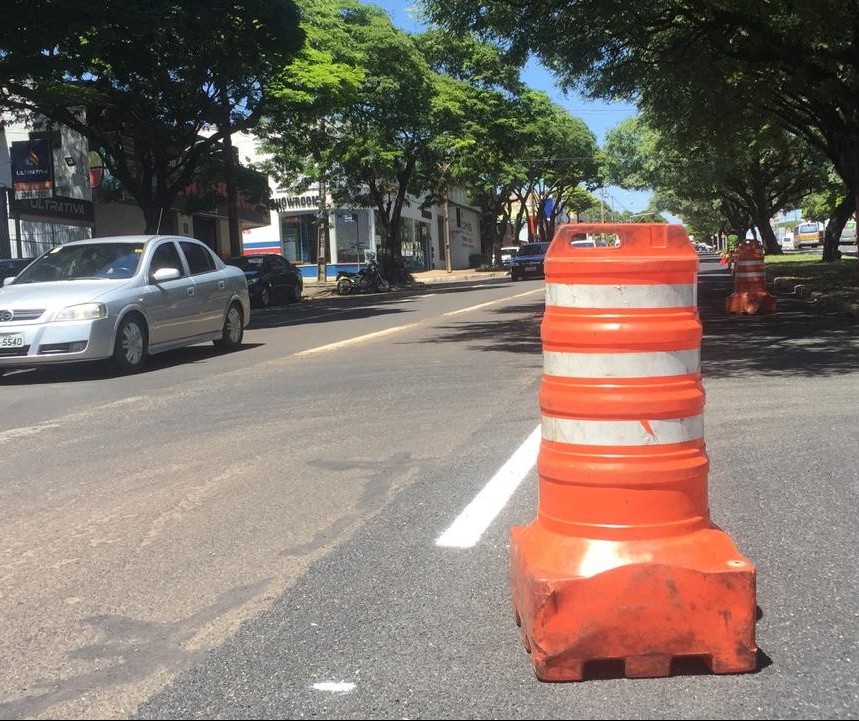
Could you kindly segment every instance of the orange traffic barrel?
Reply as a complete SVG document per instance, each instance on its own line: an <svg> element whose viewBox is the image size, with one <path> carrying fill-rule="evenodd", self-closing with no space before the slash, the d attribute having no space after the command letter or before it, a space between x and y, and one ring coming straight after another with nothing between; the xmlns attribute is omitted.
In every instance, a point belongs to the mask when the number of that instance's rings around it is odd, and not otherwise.
<svg viewBox="0 0 859 721"><path fill-rule="evenodd" d="M747 239L738 246L735 259L734 280L734 291L726 300L726 309L728 313L753 315L758 314L770 314L776 312L777 300L766 288L765 262L762 247L758 242L752 239Z"/></svg>
<svg viewBox="0 0 859 721"><path fill-rule="evenodd" d="M541 328L544 368L539 397L542 436L538 456L538 512L532 523L511 529L510 577L515 618L541 681L582 681L591 662L622 662L626 677L670 676L673 659L697 656L715 673L745 672L755 669L756 571L723 530L711 523L708 502L708 462L703 435L704 394L700 371L701 325L697 309L697 256L682 225L650 224L567 224L558 229L545 258L546 306ZM583 234L616 236L620 243L593 248L571 243Z"/></svg>

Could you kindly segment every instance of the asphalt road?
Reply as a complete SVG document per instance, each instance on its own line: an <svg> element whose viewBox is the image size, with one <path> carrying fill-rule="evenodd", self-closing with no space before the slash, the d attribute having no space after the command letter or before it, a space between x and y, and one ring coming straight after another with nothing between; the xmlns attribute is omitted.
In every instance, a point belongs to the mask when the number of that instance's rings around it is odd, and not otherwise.
<svg viewBox="0 0 859 721"><path fill-rule="evenodd" d="M723 309L732 279L714 258L703 261L699 285L710 504L713 518L757 567L759 669L752 673L720 676L689 669L664 679L630 680L609 673L576 684L538 682L512 616L508 577L509 529L534 520L537 478L531 468L470 548L438 546L438 539L532 433L539 421L541 280L514 284L502 279L435 287L418 294L318 300L257 315L242 352L219 357L203 346L169 355L140 377L113 380L90 370L5 377L0 390L0 435L5 471L0 487L2 594L0 598L0 718L409 718L850 719L859 716L859 683L853 666L859 637L856 504L859 480L856 464L857 321L783 295L773 316L727 316Z"/></svg>

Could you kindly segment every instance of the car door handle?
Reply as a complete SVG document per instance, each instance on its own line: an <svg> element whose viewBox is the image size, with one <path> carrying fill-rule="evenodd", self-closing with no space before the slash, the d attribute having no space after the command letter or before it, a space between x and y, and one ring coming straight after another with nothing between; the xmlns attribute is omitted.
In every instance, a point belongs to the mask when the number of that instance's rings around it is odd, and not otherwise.
<svg viewBox="0 0 859 721"><path fill-rule="evenodd" d="M223 280L219 280L218 283L218 288L220 289L224 289L225 287L225 281Z"/></svg>
<svg viewBox="0 0 859 721"><path fill-rule="evenodd" d="M191 287L190 287L186 289L186 295L189 296L194 296L195 294L195 288Z"/></svg>

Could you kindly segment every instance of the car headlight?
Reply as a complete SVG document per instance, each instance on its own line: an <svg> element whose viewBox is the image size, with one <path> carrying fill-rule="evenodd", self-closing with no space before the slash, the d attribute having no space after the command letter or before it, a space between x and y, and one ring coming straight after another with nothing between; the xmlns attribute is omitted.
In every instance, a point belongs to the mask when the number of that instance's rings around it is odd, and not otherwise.
<svg viewBox="0 0 859 721"><path fill-rule="evenodd" d="M57 312L53 319L55 322L60 321L69 321L94 320L104 318L108 316L107 306L103 303L85 303L64 308Z"/></svg>
<svg viewBox="0 0 859 721"><path fill-rule="evenodd" d="M255 278L252 278L248 279L247 283L249 287L253 287L255 285L259 282L259 278L253 277Z"/></svg>

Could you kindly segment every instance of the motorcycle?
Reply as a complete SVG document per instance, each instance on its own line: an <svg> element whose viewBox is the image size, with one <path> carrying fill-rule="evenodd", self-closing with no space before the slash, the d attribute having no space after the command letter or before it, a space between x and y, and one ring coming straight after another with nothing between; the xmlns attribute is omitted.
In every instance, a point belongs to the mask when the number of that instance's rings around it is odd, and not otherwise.
<svg viewBox="0 0 859 721"><path fill-rule="evenodd" d="M345 295L363 292L386 292L390 290L390 284L382 275L378 264L374 261L369 261L365 267L360 268L357 272L339 271L336 277L336 290L339 295Z"/></svg>

